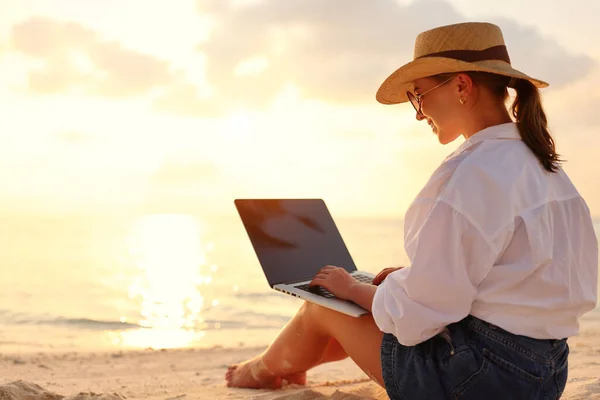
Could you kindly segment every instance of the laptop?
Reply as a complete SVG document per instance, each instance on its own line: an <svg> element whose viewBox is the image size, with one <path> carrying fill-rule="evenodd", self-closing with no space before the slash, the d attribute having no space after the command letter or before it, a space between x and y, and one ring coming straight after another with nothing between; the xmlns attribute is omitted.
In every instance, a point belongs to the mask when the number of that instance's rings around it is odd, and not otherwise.
<svg viewBox="0 0 600 400"><path fill-rule="evenodd" d="M375 275L367 272L358 271L336 225L323 199L236 199L234 203L251 242L270 287L275 290L356 317L370 312L350 301L339 299L322 287L308 287L309 283L321 268L327 265L331 265L344 268L356 279L362 282L371 283Z"/></svg>

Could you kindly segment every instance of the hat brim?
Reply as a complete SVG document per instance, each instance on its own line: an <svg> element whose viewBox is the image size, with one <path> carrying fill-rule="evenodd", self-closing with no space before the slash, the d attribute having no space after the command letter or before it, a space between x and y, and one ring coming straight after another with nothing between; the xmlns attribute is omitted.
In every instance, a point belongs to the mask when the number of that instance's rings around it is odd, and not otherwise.
<svg viewBox="0 0 600 400"><path fill-rule="evenodd" d="M442 57L428 57L415 60L399 68L390 75L382 84L378 90L376 96L377 101L383 104L395 104L407 102L408 98L406 92L413 89L413 81L417 79L433 76L445 73L464 72L476 71L479 72L487 72L519 79L524 79L529 81L537 87L541 88L549 86L546 82L531 77L511 67L511 65L505 62L496 60L489 60L477 62L468 62Z"/></svg>

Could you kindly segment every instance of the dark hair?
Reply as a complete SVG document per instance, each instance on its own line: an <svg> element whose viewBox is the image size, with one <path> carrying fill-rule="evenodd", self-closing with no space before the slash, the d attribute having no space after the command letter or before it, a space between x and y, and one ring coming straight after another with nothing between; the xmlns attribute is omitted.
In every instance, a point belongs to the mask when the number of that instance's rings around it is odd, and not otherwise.
<svg viewBox="0 0 600 400"><path fill-rule="evenodd" d="M517 124L521 138L548 172L558 172L559 164L564 162L556 152L554 140L548 129L547 118L543 108L539 90L530 81L522 79L514 79L512 86L516 92L516 96L510 110ZM494 94L506 101L509 95L507 89L511 78L505 76L483 72L465 72L478 84L484 85ZM437 79L446 79L456 74L442 74L435 77Z"/></svg>

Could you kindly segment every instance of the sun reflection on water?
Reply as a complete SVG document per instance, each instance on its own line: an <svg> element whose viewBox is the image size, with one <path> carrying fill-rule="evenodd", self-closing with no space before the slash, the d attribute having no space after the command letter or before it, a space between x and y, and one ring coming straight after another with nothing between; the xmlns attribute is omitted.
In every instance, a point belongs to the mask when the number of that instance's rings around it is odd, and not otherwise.
<svg viewBox="0 0 600 400"><path fill-rule="evenodd" d="M113 344L141 348L165 348L186 347L203 336L204 321L201 316L201 311L204 305L204 299L199 290L199 285L211 285L212 277L200 275L203 268L210 269L206 264L207 245L203 245L201 228L195 218L188 215L163 214L144 216L135 223L131 236L131 256L139 270L139 275L129 287L129 298L141 301L139 321L132 321L143 327L142 329L123 331L113 338Z"/></svg>

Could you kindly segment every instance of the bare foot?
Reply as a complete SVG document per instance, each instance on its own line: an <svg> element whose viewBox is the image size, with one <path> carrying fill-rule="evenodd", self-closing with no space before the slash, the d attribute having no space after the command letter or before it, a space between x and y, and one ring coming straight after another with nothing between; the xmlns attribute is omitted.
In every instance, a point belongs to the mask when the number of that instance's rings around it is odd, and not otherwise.
<svg viewBox="0 0 600 400"><path fill-rule="evenodd" d="M301 372L282 376L278 376L268 370L261 357L259 356L255 358L240 364L230 366L225 376L228 387L252 388L257 389L263 388L274 389L280 389L285 380L288 384L306 385L306 372Z"/></svg>

